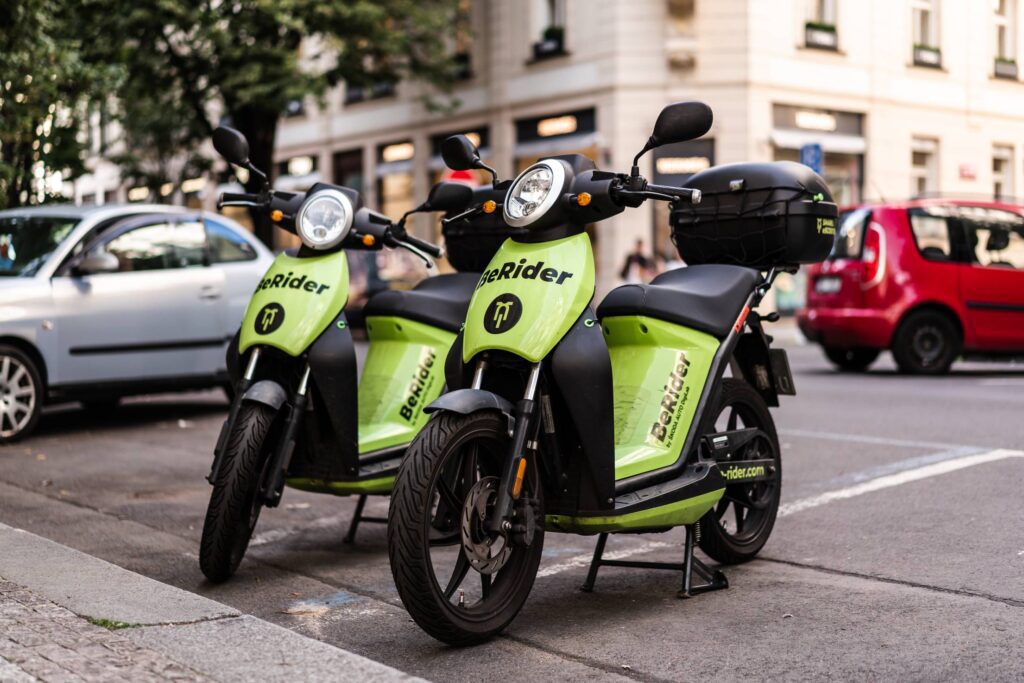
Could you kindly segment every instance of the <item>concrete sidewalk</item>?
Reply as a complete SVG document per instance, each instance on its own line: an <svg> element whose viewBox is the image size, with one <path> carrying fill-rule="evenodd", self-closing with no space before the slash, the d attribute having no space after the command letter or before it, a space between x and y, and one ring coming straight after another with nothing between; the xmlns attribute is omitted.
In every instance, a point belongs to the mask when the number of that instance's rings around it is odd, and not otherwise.
<svg viewBox="0 0 1024 683"><path fill-rule="evenodd" d="M281 681L314 680L417 681L397 670L248 615L198 595L153 580L33 534L0 524L0 681L113 680Z"/></svg>

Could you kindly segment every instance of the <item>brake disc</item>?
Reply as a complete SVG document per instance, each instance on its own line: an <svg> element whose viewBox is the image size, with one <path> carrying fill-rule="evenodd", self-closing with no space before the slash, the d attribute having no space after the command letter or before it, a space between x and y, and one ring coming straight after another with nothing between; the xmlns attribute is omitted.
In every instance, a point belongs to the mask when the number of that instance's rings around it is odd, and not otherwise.
<svg viewBox="0 0 1024 683"><path fill-rule="evenodd" d="M511 554L511 547L504 535L492 533L487 527L488 514L491 510L497 497L500 480L495 477L484 477L471 488L464 503L461 530L463 550L472 567L479 573L487 575L494 574L506 564Z"/></svg>

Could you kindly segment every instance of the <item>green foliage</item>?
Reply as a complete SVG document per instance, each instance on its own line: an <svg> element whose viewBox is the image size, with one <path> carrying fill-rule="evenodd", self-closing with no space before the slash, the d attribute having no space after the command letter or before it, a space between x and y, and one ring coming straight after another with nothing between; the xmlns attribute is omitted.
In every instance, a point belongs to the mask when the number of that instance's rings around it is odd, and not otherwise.
<svg viewBox="0 0 1024 683"><path fill-rule="evenodd" d="M92 624L112 631L117 630L140 627L142 625L127 622L112 620L104 618L86 617L87 620Z"/></svg>
<svg viewBox="0 0 1024 683"><path fill-rule="evenodd" d="M0 8L0 94L0 208L39 203L59 197L59 179L68 180L83 172L87 138L82 131L88 112L88 103L99 98L114 72L109 66L87 64L82 58L82 46L70 14L58 0L3 0Z"/></svg>

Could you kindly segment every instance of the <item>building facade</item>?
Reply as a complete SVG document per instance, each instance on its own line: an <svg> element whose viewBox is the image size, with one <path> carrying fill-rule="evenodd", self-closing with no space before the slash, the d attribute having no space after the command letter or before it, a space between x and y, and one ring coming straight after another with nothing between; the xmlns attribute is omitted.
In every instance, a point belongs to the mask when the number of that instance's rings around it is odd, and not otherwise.
<svg viewBox="0 0 1024 683"><path fill-rule="evenodd" d="M361 187L370 204L395 217L423 199L432 183L446 175L437 149L443 137L457 132L475 135L487 161L507 179L543 155L582 151L606 169L627 170L664 104L685 99L703 99L715 110L715 125L704 139L661 149L642 160L641 171L656 182L680 182L710 164L801 158L801 149L820 152L823 173L841 204L929 193L1014 196L1023 183L1024 88L1018 68L1022 11L1019 0L540 0L466 0L452 42L465 66L465 77L453 91L460 104L453 112L432 112L422 103L423 86L404 82L395 88L337 89L322 108L306 101L280 123L276 155L281 186L301 187L319 179ZM642 239L645 251L671 256L665 207L646 206L595 226L591 233L598 262L599 295L618 283L624 257ZM433 220L422 216L415 229L427 237L437 229ZM779 305L794 306L782 285Z"/></svg>

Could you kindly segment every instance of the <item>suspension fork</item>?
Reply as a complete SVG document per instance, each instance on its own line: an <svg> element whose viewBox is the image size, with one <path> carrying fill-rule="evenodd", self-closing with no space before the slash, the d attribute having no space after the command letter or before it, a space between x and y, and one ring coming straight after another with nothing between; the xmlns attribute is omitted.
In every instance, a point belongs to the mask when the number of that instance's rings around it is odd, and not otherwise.
<svg viewBox="0 0 1024 683"><path fill-rule="evenodd" d="M283 433L273 454L270 466L267 472L263 487L260 493L268 507L276 507L280 501L286 472L290 464L296 444L296 436L306 410L308 385L311 369L307 363L298 387L291 401L291 408L285 424Z"/></svg>
<svg viewBox="0 0 1024 683"><path fill-rule="evenodd" d="M228 417L224 422L214 450L214 459L207 480L211 485L215 483L223 463L225 446L230 432L235 424L243 399L244 395L252 383L260 353L260 347L254 347L251 352L246 369L242 377L235 386L235 394L233 398Z"/></svg>
<svg viewBox="0 0 1024 683"><path fill-rule="evenodd" d="M523 398L518 401L515 408L512 443L504 462L497 500L489 525L491 533L508 533L512 528L513 505L520 492L518 488L522 481L527 463L525 462L526 448L536 452L536 441L539 425L532 419L536 408L535 398L539 381L542 364L538 362L531 368Z"/></svg>

